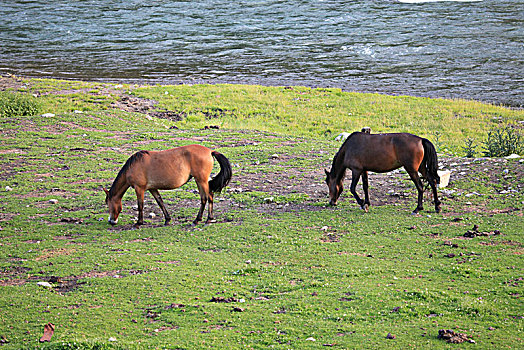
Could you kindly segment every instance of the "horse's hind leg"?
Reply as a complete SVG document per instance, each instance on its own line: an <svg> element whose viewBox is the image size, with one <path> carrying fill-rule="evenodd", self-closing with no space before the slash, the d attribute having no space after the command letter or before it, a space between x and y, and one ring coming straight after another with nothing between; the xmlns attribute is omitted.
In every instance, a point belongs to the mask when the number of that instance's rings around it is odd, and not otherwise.
<svg viewBox="0 0 524 350"><path fill-rule="evenodd" d="M215 222L213 215L213 194L211 193L209 193L208 198L208 217L206 221L206 224Z"/></svg>
<svg viewBox="0 0 524 350"><path fill-rule="evenodd" d="M369 193L368 191L369 187L368 180L368 173L367 171L363 171L362 175L363 185L364 195L365 197L364 202L363 209L367 212L370 205Z"/></svg>
<svg viewBox="0 0 524 350"><path fill-rule="evenodd" d="M199 191L201 204L199 211L196 218L192 223L196 225L198 222L202 221L203 213L205 209L206 203L208 202L209 186L208 184L207 179L202 181L197 181L197 186Z"/></svg>
<svg viewBox="0 0 524 350"><path fill-rule="evenodd" d="M437 185L435 180L434 179L430 179L424 166L421 166L419 170L422 176L427 180L429 184L432 189L433 197L435 206L435 210L438 214L439 213L441 209L441 202L438 198L437 191Z"/></svg>
<svg viewBox="0 0 524 350"><path fill-rule="evenodd" d="M435 207L436 214L437 212L438 214L441 210L441 202L438 198L437 192L436 183L435 181L428 180L432 189Z"/></svg>
<svg viewBox="0 0 524 350"><path fill-rule="evenodd" d="M163 213L165 220L165 221L164 225L168 225L168 224L171 220L171 218L167 210L166 209L162 199L157 189L149 189L150 193L152 194Z"/></svg>
<svg viewBox="0 0 524 350"><path fill-rule="evenodd" d="M423 210L423 198L424 188L421 180L419 176L417 171L411 170L407 170L406 168L411 179L414 183L417 189L418 193L418 203L417 208L412 212L415 214L422 210Z"/></svg>

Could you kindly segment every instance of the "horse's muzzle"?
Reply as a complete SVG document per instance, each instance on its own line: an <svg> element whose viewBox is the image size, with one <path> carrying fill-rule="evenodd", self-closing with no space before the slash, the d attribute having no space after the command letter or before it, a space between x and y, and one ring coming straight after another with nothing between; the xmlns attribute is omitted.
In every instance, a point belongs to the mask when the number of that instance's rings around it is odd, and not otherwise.
<svg viewBox="0 0 524 350"><path fill-rule="evenodd" d="M110 223L112 225L116 225L118 221L118 219L116 220L114 220L110 218L108 219L108 223Z"/></svg>

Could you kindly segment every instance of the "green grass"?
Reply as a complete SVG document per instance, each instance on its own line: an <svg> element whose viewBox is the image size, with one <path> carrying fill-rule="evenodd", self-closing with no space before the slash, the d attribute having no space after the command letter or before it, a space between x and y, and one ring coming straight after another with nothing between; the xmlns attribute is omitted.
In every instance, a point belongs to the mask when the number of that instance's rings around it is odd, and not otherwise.
<svg viewBox="0 0 524 350"><path fill-rule="evenodd" d="M522 163L517 159L493 164L478 160L469 172L449 185L455 194L443 198L443 214L435 214L429 202L423 215L410 215L415 205L415 191L407 178L402 178L410 197L362 212L345 191L337 208L327 207L327 196L316 196L313 190L326 191L323 173L341 143L333 140L338 132L356 130L367 124L378 131L408 131L430 137L437 131L442 134L443 149L459 150L465 137L481 138L499 122L496 116L513 125L524 118L523 112L469 101L453 101L348 93L337 90L223 85L211 86L142 87L47 80L25 80L22 93L36 94L43 111L57 116L13 116L0 119L0 338L9 341L0 348L85 349L204 348L275 349L479 348L522 348L523 312L521 297L523 271L522 206ZM177 190L161 192L175 223L163 228L163 218L146 219L146 225L139 230L130 229L136 215L132 190L124 196L124 209L118 226L109 227L102 188L109 186L126 159L138 149L162 149L196 142L225 153L233 165L234 179L215 205L217 224L190 226L199 205L193 181ZM112 108L120 90L159 102L157 108L186 113L187 117L180 121L153 118ZM439 328L466 333L476 344L448 344L437 338ZM503 235L465 239L462 235L476 223L482 231L500 230ZM49 322L57 326L51 344L39 344L44 325ZM36 282L49 280L51 276L61 277L52 288L39 287ZM305 192L295 190L310 175L312 189ZM159 211L148 194L145 212ZM370 179L372 196L381 190L373 175ZM221 129L202 130L205 125L221 125ZM276 191L281 180L292 187ZM509 188L518 191L500 194ZM397 338L385 339L389 332Z"/></svg>

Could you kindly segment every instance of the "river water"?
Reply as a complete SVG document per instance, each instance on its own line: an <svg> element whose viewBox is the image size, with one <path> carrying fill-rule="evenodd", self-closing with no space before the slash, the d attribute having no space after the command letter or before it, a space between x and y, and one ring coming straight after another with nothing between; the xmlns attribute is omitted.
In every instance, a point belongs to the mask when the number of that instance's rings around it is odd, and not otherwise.
<svg viewBox="0 0 524 350"><path fill-rule="evenodd" d="M10 73L28 76L173 84L181 83L222 82L273 85L303 85L317 87L339 87L345 90L449 98L465 98L516 106L524 105L524 0L443 1L399 0L288 0L253 0L241 1L208 0L196 1L154 0L86 0L66 1L44 0L1 0L0 9L0 74Z"/></svg>

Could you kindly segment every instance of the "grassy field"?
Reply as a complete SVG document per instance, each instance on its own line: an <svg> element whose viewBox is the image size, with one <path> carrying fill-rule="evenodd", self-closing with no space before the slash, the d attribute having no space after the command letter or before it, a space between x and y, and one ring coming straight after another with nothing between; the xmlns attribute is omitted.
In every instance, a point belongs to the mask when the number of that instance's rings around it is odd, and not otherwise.
<svg viewBox="0 0 524 350"><path fill-rule="evenodd" d="M523 250L524 163L518 159L462 158L465 139L485 140L488 131L508 124L522 125L524 111L473 102L349 93L334 89L224 85L140 86L11 78L0 79L0 89L26 96L39 109L37 115L0 117L0 349L40 348L45 349L311 349L332 347L340 349L421 348L480 349L523 348L524 307L521 298L524 278ZM357 130L368 125L376 132L405 131L425 136L438 146L441 167L453 170L450 186L440 191L444 209L437 215L427 196L423 213L410 215L416 204L416 189L404 172L370 175L371 212L365 214L345 191L338 206L329 208L323 168L328 168L341 143L333 138L341 132ZM131 228L137 216L133 191L126 193L119 225L109 226L102 188L109 186L127 158L140 149L165 149L196 142L225 154L233 164L234 180L215 203L216 224L191 226L198 210L198 196L193 180L178 190L161 192L174 221L166 228L160 211L148 193L144 213L152 213L141 230ZM440 328L464 334L476 343L451 344L437 337ZM56 325L51 343L38 343L46 323ZM476 224L481 235L471 238L463 236ZM37 282L49 282L52 287L41 287Z"/></svg>

